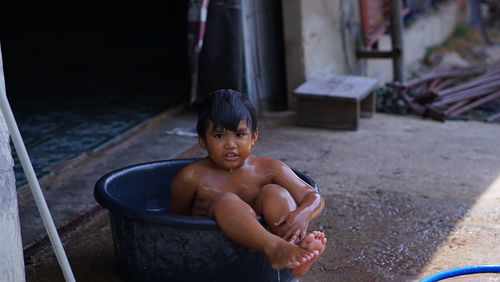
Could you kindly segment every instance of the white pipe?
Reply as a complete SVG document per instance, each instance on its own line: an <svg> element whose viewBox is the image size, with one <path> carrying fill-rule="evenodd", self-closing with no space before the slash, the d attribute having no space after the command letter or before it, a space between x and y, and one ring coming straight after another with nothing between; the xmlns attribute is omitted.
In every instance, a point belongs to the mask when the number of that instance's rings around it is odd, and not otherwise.
<svg viewBox="0 0 500 282"><path fill-rule="evenodd" d="M63 272L64 277L67 282L72 282L76 281L74 277L63 247L42 192L37 178L27 152L9 103L6 94L5 87L0 87L0 108L3 114L9 130L14 145L30 187L43 222L59 263ZM2 70L0 73L0 84L6 85ZM3 69L1 49L0 47L0 68Z"/></svg>

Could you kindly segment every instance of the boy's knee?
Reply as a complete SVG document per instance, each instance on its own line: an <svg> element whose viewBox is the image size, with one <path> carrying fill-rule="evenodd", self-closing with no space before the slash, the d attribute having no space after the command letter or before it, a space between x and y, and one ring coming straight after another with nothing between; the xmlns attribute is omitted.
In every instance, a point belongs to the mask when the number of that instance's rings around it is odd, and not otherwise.
<svg viewBox="0 0 500 282"><path fill-rule="evenodd" d="M253 213L256 217L254 210L247 204L237 195L233 193L229 192L225 192L225 193L220 194L214 201L212 205L212 211L214 211L218 210L224 212L228 212L227 210L235 207L240 208L245 206L249 206L248 207L251 213Z"/></svg>
<svg viewBox="0 0 500 282"><path fill-rule="evenodd" d="M261 187L261 193L268 194L276 194L289 193L286 189L279 185L275 184L267 184Z"/></svg>
<svg viewBox="0 0 500 282"><path fill-rule="evenodd" d="M215 207L222 206L222 207L227 205L231 203L239 200L241 201L241 200L236 194L228 192L224 192L217 196L213 201L212 206Z"/></svg>
<svg viewBox="0 0 500 282"><path fill-rule="evenodd" d="M281 186L276 184L265 184L261 189L257 202L257 207L258 213L261 213L264 208L265 203L270 203L274 207L277 200L284 203L288 203L288 207L291 209L295 209L296 207L295 201L291 195L288 190Z"/></svg>

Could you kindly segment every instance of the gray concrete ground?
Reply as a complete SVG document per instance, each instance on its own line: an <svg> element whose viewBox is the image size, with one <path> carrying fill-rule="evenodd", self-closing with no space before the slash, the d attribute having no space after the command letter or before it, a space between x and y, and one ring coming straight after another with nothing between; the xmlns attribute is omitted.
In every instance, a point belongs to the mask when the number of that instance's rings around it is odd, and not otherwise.
<svg viewBox="0 0 500 282"><path fill-rule="evenodd" d="M443 123L411 117L376 114L373 118L362 120L359 131L339 131L295 126L293 112L267 113L261 118L260 137L254 152L282 160L291 167L306 173L318 183L326 203L324 212L311 227L325 231L329 240L326 251L300 281L409 281L424 277L440 270L467 265L500 263L500 125L479 122L449 121ZM166 130L178 127L193 128L195 116L185 112L167 119L162 119L105 152L89 156L85 160L46 181L46 196L59 227L95 205L92 195L93 185L98 177L118 167L152 160L167 159L185 152L182 156L200 156L204 153L196 149L185 151L195 144L196 138L181 136L167 136ZM114 261L110 229L106 210L99 210L75 224L61 236L78 281L121 281ZM27 281L64 281L50 247L45 240L25 251ZM31 201L26 195L20 202L24 242L29 246L29 239L43 232L35 219L38 214L28 207ZM482 275L467 278L482 281L489 278L498 279L500 275Z"/></svg>

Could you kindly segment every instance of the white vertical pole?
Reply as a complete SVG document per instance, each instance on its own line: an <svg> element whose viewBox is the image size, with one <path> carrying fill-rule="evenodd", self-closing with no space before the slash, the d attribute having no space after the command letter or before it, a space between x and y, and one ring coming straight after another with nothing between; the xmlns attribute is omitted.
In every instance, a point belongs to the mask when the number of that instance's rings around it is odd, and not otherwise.
<svg viewBox="0 0 500 282"><path fill-rule="evenodd" d="M6 95L5 87L0 87L0 109L3 114L16 150L33 195L40 214L59 263L62 269L65 280L71 282L75 281L73 274L60 239L51 216L32 165L31 163L21 136ZM1 50L0 46L0 85L5 86L5 80L3 72L3 67Z"/></svg>

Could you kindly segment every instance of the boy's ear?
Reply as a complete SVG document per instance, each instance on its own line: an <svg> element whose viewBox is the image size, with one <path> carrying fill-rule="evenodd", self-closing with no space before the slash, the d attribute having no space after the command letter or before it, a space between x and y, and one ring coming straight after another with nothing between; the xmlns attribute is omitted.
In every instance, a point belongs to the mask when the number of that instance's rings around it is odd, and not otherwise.
<svg viewBox="0 0 500 282"><path fill-rule="evenodd" d="M198 137L198 143L202 148L206 150L206 145L205 141L202 137Z"/></svg>
<svg viewBox="0 0 500 282"><path fill-rule="evenodd" d="M252 133L252 146L255 145L256 141L257 143L259 133L258 129L254 129L256 130Z"/></svg>

